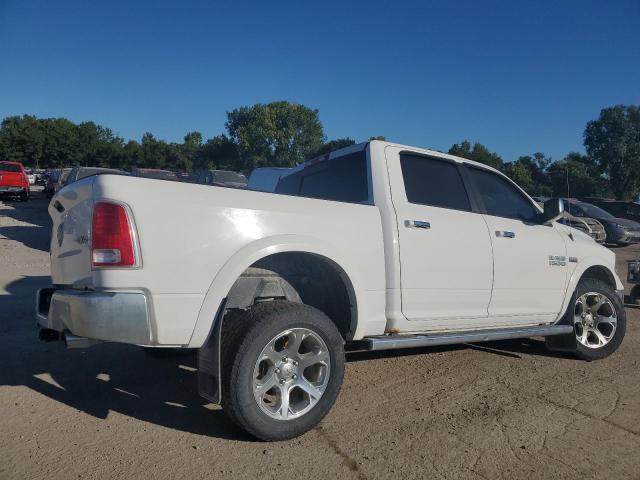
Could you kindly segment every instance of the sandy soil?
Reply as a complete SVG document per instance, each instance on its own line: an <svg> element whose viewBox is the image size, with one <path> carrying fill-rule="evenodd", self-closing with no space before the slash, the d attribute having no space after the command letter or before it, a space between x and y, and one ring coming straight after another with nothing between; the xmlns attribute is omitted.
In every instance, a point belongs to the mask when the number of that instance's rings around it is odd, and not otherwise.
<svg viewBox="0 0 640 480"><path fill-rule="evenodd" d="M66 350L62 343L39 343L33 310L35 290L49 282L48 248L50 229L44 197L37 192L28 204L0 201L0 479L145 478L161 479L202 478L390 478L546 478L640 478L640 335L639 310L628 309L627 336L619 352L605 360L587 363L547 352L540 341L530 340L404 351L399 354L349 354L344 386L333 411L317 429L294 441L272 444L256 442L233 426L217 406L208 405L197 394L194 356L159 359L147 358L138 347L105 343L84 351ZM640 254L640 247L617 249L620 273L626 271L626 259Z"/></svg>

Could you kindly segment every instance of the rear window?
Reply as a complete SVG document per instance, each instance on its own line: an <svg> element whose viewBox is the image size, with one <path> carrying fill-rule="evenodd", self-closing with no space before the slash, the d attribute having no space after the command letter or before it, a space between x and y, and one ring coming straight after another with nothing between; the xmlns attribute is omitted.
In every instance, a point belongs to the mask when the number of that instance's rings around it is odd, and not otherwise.
<svg viewBox="0 0 640 480"><path fill-rule="evenodd" d="M283 178L278 182L275 192L280 193L327 200L354 203L370 203L368 183L368 174L365 150L327 160L321 161Z"/></svg>
<svg viewBox="0 0 640 480"><path fill-rule="evenodd" d="M407 200L411 203L465 211L471 211L469 199L457 166L454 162L410 154L401 154L400 159Z"/></svg>
<svg viewBox="0 0 640 480"><path fill-rule="evenodd" d="M0 171L9 172L15 172L20 173L21 171L20 167L17 165L0 163Z"/></svg>

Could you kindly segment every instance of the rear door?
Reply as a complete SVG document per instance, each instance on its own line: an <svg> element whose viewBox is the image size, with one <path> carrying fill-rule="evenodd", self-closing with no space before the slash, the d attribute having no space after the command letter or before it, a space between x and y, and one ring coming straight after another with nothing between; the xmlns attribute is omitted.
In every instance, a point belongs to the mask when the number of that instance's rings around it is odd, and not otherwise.
<svg viewBox="0 0 640 480"><path fill-rule="evenodd" d="M413 330L427 330L431 328L457 328L481 324L486 321L492 286L493 272L491 245L486 224L481 215L472 212L471 201L464 185L457 162L424 155L389 146L385 151L394 207L397 221L400 258L402 311L407 320L417 322ZM451 320L443 326L442 319Z"/></svg>
<svg viewBox="0 0 640 480"><path fill-rule="evenodd" d="M508 324L519 318L523 323L554 320L561 308L565 294L567 266L566 245L561 233L553 226L543 225L538 222L539 211L528 197L512 182L502 175L484 168L467 165L465 169L471 185L485 213L484 217L490 230L494 261L494 283L489 311L490 316L497 320L503 316Z"/></svg>

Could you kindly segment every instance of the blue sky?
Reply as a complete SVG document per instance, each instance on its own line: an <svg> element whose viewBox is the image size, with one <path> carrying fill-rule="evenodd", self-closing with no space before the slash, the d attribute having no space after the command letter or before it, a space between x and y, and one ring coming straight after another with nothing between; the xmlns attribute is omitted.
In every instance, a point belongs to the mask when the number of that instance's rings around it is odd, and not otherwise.
<svg viewBox="0 0 640 480"><path fill-rule="evenodd" d="M587 121L596 117L603 106L640 103L640 4L639 0L531 2L506 1L412 2L200 1L58 1L0 0L0 117L21 114L66 117L74 121L94 120L126 138L139 138L146 130L169 141L179 141L187 131L199 130L207 138L223 132L226 112L239 106L285 99L319 109L328 139L349 136L360 142L373 135L384 135L390 140L443 150L464 139L479 141L508 160L540 150L557 159L572 150L582 150L582 132Z"/></svg>

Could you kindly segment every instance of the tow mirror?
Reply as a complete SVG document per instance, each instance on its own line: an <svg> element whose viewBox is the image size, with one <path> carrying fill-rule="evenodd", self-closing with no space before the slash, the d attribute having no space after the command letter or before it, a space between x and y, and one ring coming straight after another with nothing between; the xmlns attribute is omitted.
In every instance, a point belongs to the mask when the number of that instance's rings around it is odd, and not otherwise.
<svg viewBox="0 0 640 480"><path fill-rule="evenodd" d="M564 212L564 201L560 198L553 198L544 202L544 210L541 216L542 223L549 225L554 222L561 218Z"/></svg>

